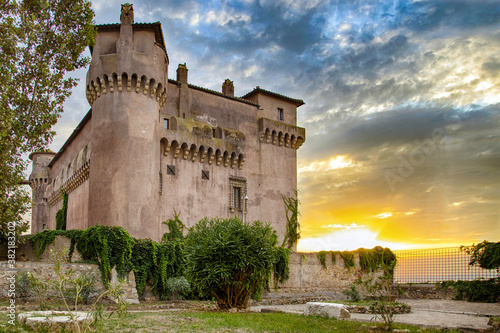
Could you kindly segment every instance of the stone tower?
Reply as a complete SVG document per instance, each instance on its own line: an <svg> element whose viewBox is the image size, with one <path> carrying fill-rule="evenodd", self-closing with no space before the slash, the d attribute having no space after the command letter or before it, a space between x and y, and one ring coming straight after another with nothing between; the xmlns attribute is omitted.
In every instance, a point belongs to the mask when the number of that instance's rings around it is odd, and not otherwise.
<svg viewBox="0 0 500 333"><path fill-rule="evenodd" d="M33 201L32 208L32 219L37 221L38 223L32 225L32 233L40 232L45 228L49 228L50 222L49 206L47 201L46 192L47 186L49 186L52 181L48 165L56 154L52 152L39 152L37 153L32 153L29 157L33 163L32 172L29 178L29 183L32 190L32 197Z"/></svg>
<svg viewBox="0 0 500 333"><path fill-rule="evenodd" d="M92 108L91 168L89 178L89 214L92 218L88 224L113 225L120 225L133 234L138 234L155 239L157 238L157 229L148 230L148 225L158 223L158 179L160 171L158 156L160 151L160 144L156 133L163 127L163 117L160 117L160 111L166 101L168 77L168 57L165 49L160 23L133 24L134 17L132 4L124 4L121 9L120 24L99 25L95 46L91 49L92 60L87 76L87 98Z"/></svg>

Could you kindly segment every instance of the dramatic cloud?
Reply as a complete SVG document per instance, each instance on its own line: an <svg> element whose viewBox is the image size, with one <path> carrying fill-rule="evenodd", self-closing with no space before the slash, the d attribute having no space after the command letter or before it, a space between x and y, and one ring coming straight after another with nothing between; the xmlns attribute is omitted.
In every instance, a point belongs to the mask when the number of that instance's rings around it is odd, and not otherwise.
<svg viewBox="0 0 500 333"><path fill-rule="evenodd" d="M500 7L497 0L368 0L296 1L286 0L196 1L192 0L158 1L147 0L134 4L136 22L161 22L170 60L169 76L173 78L178 63L187 63L191 83L219 91L225 78L235 81L235 93L240 96L257 86L306 101L306 105L299 108L299 125L307 129L307 141L298 152L299 187L302 206L303 238L299 247L304 250L339 249L377 244L395 247L438 246L500 239L500 233L500 71ZM83 73L75 73L83 79L66 105L66 111L56 129L59 134L51 148L57 151L89 108L85 98ZM119 22L120 1L95 0L93 4L98 24Z"/></svg>

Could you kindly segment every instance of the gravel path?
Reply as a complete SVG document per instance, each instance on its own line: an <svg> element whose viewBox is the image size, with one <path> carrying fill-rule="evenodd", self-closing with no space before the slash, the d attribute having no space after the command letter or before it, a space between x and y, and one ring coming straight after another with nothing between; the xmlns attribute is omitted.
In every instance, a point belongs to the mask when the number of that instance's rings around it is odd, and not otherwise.
<svg viewBox="0 0 500 333"><path fill-rule="evenodd" d="M433 328L468 329L471 331L480 331L489 327L487 324L490 316L500 316L500 304L496 303L474 303L462 301L432 300L404 300L398 300L412 306L412 312L408 314L403 314L397 315L395 321L399 323L412 324L424 328ZM303 314L305 304L294 304L292 305L275 305L255 306L250 309L257 312L278 311L290 313ZM370 314L361 314L353 313L350 320L371 322L374 315Z"/></svg>

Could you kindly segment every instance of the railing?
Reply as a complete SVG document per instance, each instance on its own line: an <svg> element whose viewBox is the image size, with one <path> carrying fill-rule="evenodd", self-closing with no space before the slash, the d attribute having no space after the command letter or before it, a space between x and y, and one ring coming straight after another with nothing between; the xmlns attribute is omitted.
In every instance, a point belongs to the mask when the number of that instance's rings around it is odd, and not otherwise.
<svg viewBox="0 0 500 333"><path fill-rule="evenodd" d="M464 280L487 279L494 278L498 276L497 270L487 270L474 266L469 265L470 258L468 254L458 248L442 248L438 249L400 250L394 252L397 258L397 263L394 274L394 283L434 283L442 281L456 280Z"/></svg>

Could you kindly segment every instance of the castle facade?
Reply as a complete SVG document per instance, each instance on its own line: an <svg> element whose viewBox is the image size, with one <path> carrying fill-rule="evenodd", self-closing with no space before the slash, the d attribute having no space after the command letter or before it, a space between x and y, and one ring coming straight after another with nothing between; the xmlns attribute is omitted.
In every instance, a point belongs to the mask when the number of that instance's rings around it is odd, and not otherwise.
<svg viewBox="0 0 500 333"><path fill-rule="evenodd" d="M247 221L269 221L281 237L286 231L286 218L282 196L293 196L297 186L297 166L296 151L305 140L305 129L295 125L297 108L305 103L301 100L290 98L258 87L241 97L235 97L233 82L226 80L222 85L222 93L193 85L188 82L188 69L184 63L177 67L176 80L168 79L169 60L160 23L133 23L133 5L124 4L122 8L119 24L98 25L95 46L91 48L92 61L87 76L87 99L91 108L58 153L32 153L33 171L29 178L33 193L32 232L56 228L55 215L63 206L62 191L68 193L67 214L67 229L83 229L93 225L110 225L123 227L135 238L148 238L159 241L168 228L163 221L173 217L175 211L180 214L180 219L189 227L204 217L228 217L236 215Z"/></svg>

